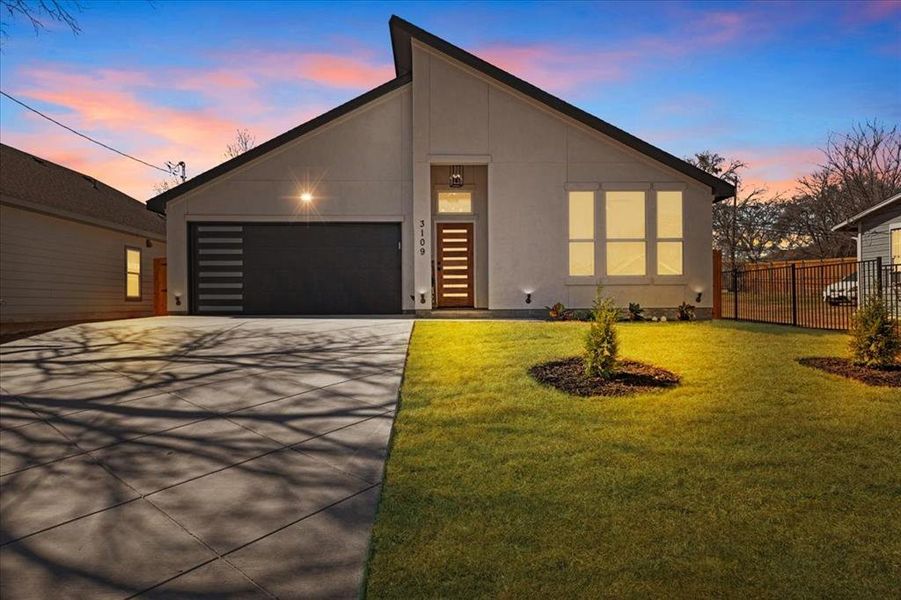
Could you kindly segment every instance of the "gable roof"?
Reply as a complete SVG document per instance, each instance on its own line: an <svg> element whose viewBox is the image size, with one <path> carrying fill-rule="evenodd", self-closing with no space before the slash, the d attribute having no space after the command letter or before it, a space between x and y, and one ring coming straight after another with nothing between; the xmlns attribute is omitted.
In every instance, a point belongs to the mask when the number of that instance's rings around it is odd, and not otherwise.
<svg viewBox="0 0 901 600"><path fill-rule="evenodd" d="M550 107L649 157L710 187L716 201L731 197L735 192L734 186L580 109L422 29L396 16L392 16L389 24L396 74L396 78L369 91L354 99L209 170L149 200L146 207L162 213L167 202L322 126L412 81L412 52L411 39L417 40Z"/></svg>
<svg viewBox="0 0 901 600"><path fill-rule="evenodd" d="M855 215L832 228L832 231L851 231L855 230L858 223L865 218L879 212L896 204L901 204L901 193L894 195L883 201Z"/></svg>
<svg viewBox="0 0 901 600"><path fill-rule="evenodd" d="M165 204L170 200L206 183L281 146L333 121L350 112L367 104L412 81L411 75L403 75L389 81L335 108L253 148L173 188L147 201L147 208L161 213L165 211Z"/></svg>
<svg viewBox="0 0 901 600"><path fill-rule="evenodd" d="M0 143L0 195L11 204L34 210L47 209L48 213L58 216L88 222L131 233L139 232L152 234L161 239L165 239L166 228L164 218L147 210L143 203L91 177L7 145Z"/></svg>
<svg viewBox="0 0 901 600"><path fill-rule="evenodd" d="M605 121L556 97L541 89L416 26L398 16L392 16L389 22L397 76L412 73L412 51L410 40L415 39L513 89L649 157L710 187L716 201L731 197L736 193L733 185L673 155L668 153Z"/></svg>

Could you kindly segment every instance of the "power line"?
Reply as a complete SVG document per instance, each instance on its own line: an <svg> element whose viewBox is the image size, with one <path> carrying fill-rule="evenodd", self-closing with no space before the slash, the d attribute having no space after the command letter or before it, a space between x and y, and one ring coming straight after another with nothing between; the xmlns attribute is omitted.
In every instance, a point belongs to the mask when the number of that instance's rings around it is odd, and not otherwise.
<svg viewBox="0 0 901 600"><path fill-rule="evenodd" d="M30 111L75 134L91 142L120 155L152 168L171 175L175 174L174 170L161 167L153 164L121 151L76 130L62 123L12 96L4 91L0 90L0 94L6 97Z"/></svg>

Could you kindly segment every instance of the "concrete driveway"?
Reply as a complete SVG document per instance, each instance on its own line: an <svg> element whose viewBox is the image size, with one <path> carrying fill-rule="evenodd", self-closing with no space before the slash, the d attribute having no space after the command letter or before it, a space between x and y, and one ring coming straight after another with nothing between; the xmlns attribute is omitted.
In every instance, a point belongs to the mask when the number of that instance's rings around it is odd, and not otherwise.
<svg viewBox="0 0 901 600"><path fill-rule="evenodd" d="M203 317L162 317L75 326L0 346L0 595L6 600L25 598L353 598L359 594L412 321L392 319L258 319Z"/></svg>

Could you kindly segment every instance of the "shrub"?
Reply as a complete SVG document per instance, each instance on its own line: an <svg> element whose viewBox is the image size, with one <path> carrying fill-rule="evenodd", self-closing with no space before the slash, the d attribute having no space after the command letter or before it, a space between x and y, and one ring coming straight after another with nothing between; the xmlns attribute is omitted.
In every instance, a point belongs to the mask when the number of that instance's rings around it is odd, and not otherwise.
<svg viewBox="0 0 901 600"><path fill-rule="evenodd" d="M562 303L558 302L550 306L545 307L548 311L548 315L549 319L554 320L562 320L566 317L567 311L565 307Z"/></svg>
<svg viewBox="0 0 901 600"><path fill-rule="evenodd" d="M585 371L587 376L592 377L610 378L615 372L618 350L618 344L615 326L618 316L618 311L612 299L602 297L600 285L597 290L594 302L594 318L591 323L585 344Z"/></svg>
<svg viewBox="0 0 901 600"><path fill-rule="evenodd" d="M639 303L629 303L628 307L629 319L631 321L642 321L645 319L643 315L644 310Z"/></svg>
<svg viewBox="0 0 901 600"><path fill-rule="evenodd" d="M695 307L683 301L678 307L678 319L681 321L690 321L695 319Z"/></svg>
<svg viewBox="0 0 901 600"><path fill-rule="evenodd" d="M901 350L901 340L896 329L896 324L886 304L880 295L873 295L865 299L863 306L853 315L850 331L850 348L852 355L852 359L855 364L871 367L885 367L894 364Z"/></svg>

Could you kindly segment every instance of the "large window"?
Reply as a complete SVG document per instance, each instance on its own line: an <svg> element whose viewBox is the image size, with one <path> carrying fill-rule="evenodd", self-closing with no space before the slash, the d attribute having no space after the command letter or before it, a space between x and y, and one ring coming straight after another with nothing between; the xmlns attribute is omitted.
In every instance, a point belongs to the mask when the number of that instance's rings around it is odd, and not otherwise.
<svg viewBox="0 0 901 600"><path fill-rule="evenodd" d="M892 265L901 265L901 227L896 227L891 230L891 245Z"/></svg>
<svg viewBox="0 0 901 600"><path fill-rule="evenodd" d="M645 191L607 191L606 196L606 264L607 276L642 276L646 274L645 207Z"/></svg>
<svg viewBox="0 0 901 600"><path fill-rule="evenodd" d="M683 200L681 191L657 191L657 275L683 275Z"/></svg>
<svg viewBox="0 0 901 600"><path fill-rule="evenodd" d="M569 276L593 276L595 272L594 257L595 253L594 230L594 191L570 191L568 195L569 213Z"/></svg>
<svg viewBox="0 0 901 600"><path fill-rule="evenodd" d="M440 191L438 194L438 213L449 214L468 214L472 213L472 194L468 191Z"/></svg>
<svg viewBox="0 0 901 600"><path fill-rule="evenodd" d="M126 299L141 300L141 249L126 247L125 251L126 265Z"/></svg>

